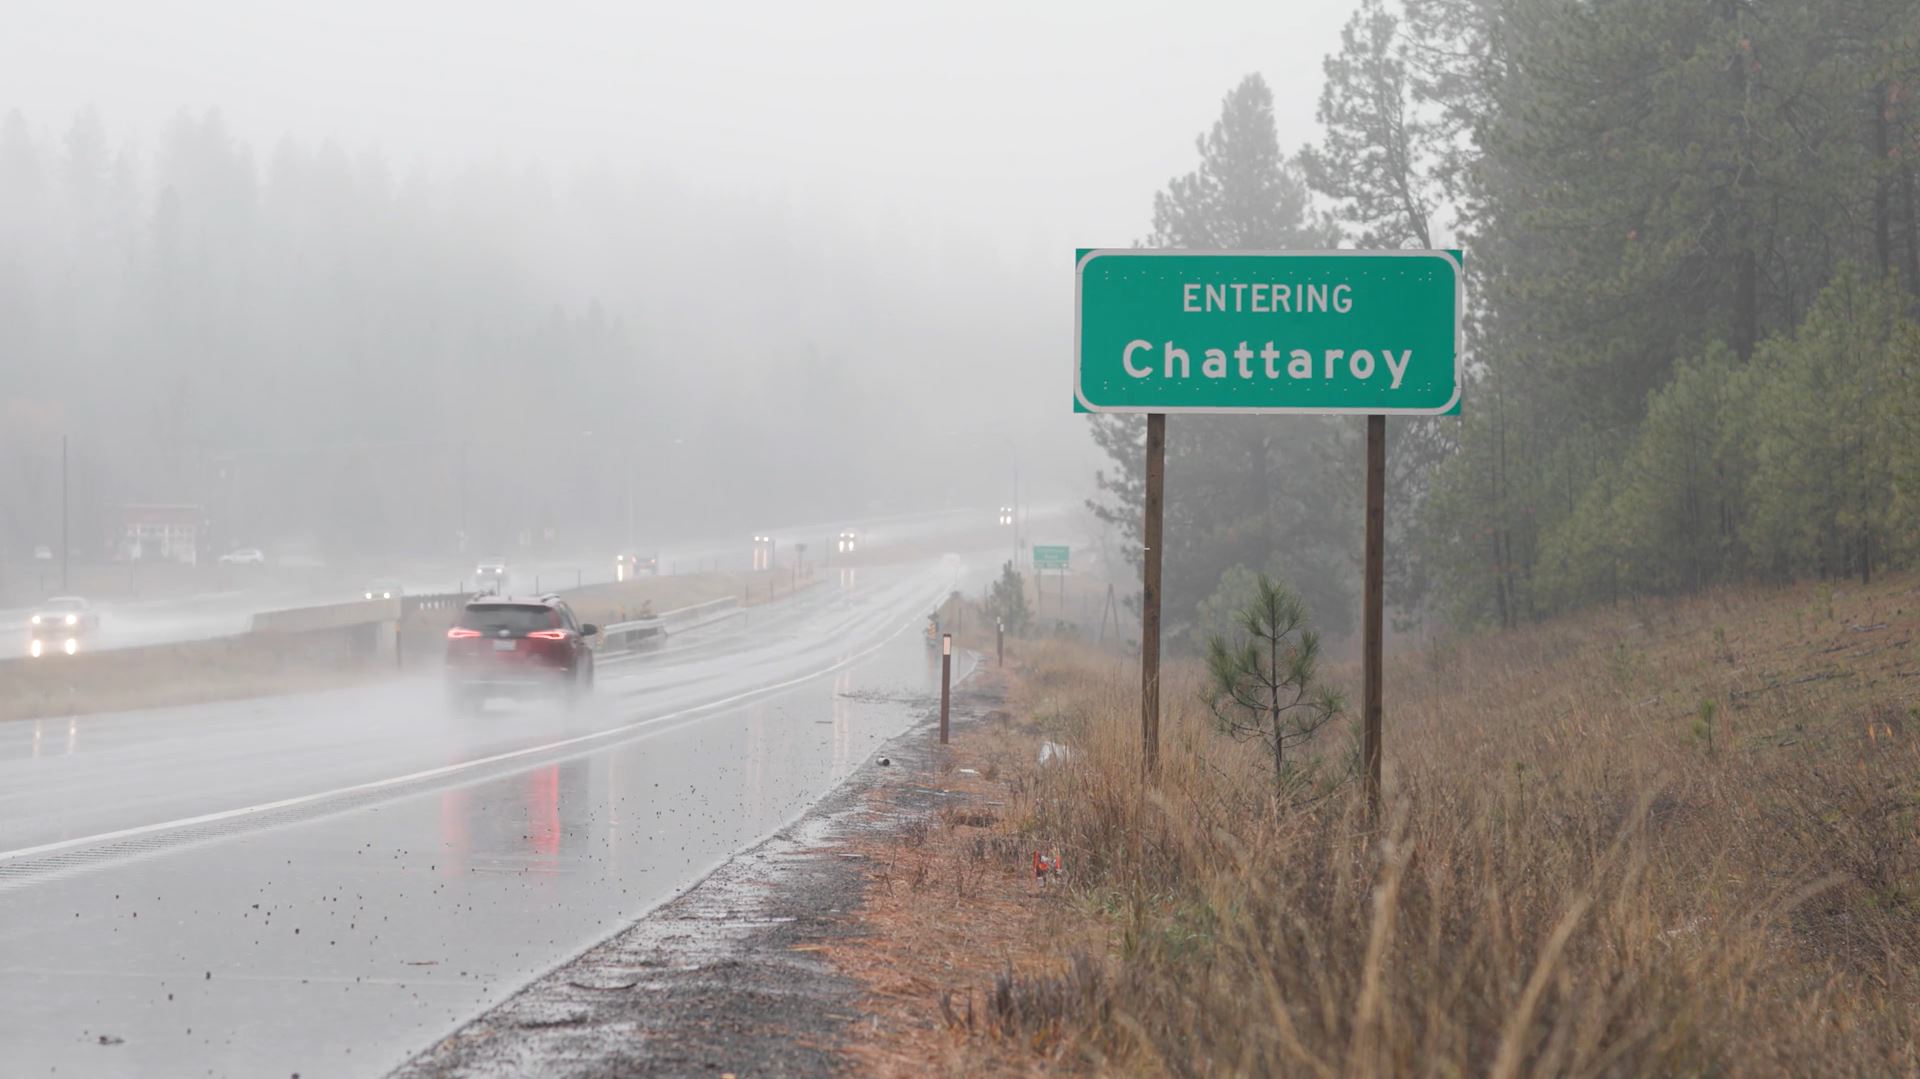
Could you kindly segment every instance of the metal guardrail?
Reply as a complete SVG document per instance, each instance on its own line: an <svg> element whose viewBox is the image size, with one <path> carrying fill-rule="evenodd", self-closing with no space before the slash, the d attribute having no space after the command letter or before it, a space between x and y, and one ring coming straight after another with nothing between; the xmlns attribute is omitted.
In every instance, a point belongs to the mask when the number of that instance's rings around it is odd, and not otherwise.
<svg viewBox="0 0 1920 1079"><path fill-rule="evenodd" d="M666 627L662 619L657 618L632 620L601 627L601 652L620 652L633 650L650 641L662 639L666 636Z"/></svg>
<svg viewBox="0 0 1920 1079"><path fill-rule="evenodd" d="M660 615L660 619L671 625L705 621L712 616L722 612L736 610L740 603L738 597L727 597L677 609Z"/></svg>
<svg viewBox="0 0 1920 1079"><path fill-rule="evenodd" d="M459 609L474 595L464 592L451 592L430 594L409 594L401 596L401 602L403 615L410 615L416 612Z"/></svg>
<svg viewBox="0 0 1920 1079"><path fill-rule="evenodd" d="M665 612L651 618L627 620L601 627L603 651L617 652L634 650L649 642L664 639L671 631L683 631L739 614L739 599L728 597Z"/></svg>

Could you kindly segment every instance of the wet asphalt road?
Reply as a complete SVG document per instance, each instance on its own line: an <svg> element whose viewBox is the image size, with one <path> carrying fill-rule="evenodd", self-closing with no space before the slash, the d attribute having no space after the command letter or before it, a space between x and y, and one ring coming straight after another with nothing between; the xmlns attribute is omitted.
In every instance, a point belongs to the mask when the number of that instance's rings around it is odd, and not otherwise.
<svg viewBox="0 0 1920 1079"><path fill-rule="evenodd" d="M953 558L913 566L869 567L649 656L601 666L596 700L582 710L496 704L478 719L450 714L432 678L332 693L63 720L0 722L0 1038L6 1075L380 1075L481 1009L687 887L728 855L792 819L922 713L937 691L937 669L917 635L926 611L972 568Z"/></svg>

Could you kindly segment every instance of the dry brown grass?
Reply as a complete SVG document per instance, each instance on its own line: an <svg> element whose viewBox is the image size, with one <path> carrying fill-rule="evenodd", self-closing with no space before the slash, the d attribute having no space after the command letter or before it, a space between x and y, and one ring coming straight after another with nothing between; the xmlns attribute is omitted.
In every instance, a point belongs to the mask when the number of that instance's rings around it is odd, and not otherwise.
<svg viewBox="0 0 1920 1079"><path fill-rule="evenodd" d="M1823 585L1627 607L1403 655L1388 666L1386 820L1376 833L1365 827L1351 782L1322 798L1279 801L1258 751L1227 742L1210 728L1193 667L1174 665L1166 687L1162 778L1151 791L1138 783L1137 673L1132 665L1066 644L1032 644L1021 650L1023 717L1034 731L1075 747L1066 766L1034 767L1030 751L1004 751L995 833L1061 849L1072 876L1068 903L1033 918L996 947L1023 960L999 986L996 1024L947 1030L946 1069L1049 1067L1138 1074L1913 1074L1920 1069L1920 661L1911 642L1920 620L1920 588L1907 577L1865 588ZM991 977L920 969L931 991L996 996ZM1343 756L1344 730L1321 749Z"/></svg>
<svg viewBox="0 0 1920 1079"><path fill-rule="evenodd" d="M1008 726L1009 715L1001 713L955 738L928 771L910 777L909 788L883 787L868 807L887 827L844 845L839 853L863 855L873 867L857 918L865 932L825 948L836 967L864 982L866 993L861 1020L851 1028L850 1060L858 1074L877 1076L967 1075L989 1064L1001 1073L1025 1067L1030 1046L977 1037L988 1024L986 987L1008 968L1024 973L1051 969L1052 956L1028 947L1064 897L1030 885L1020 840L1006 831L1004 773L1026 741ZM998 692L1001 682L993 672L981 672L968 687ZM927 807L925 791L937 791Z"/></svg>

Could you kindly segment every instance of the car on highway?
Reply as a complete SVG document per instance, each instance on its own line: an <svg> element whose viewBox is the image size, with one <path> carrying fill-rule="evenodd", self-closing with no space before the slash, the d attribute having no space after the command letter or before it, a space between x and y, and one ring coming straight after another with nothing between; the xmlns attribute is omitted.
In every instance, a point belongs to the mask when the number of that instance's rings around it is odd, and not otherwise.
<svg viewBox="0 0 1920 1079"><path fill-rule="evenodd" d="M616 556L616 581L621 582L633 580L642 575L653 576L658 575L658 554L643 554L627 551Z"/></svg>
<svg viewBox="0 0 1920 1079"><path fill-rule="evenodd" d="M447 635L445 668L450 701L461 711L478 711L489 698L558 697L572 703L591 691L594 678L592 639L600 631L596 625L579 622L570 607L556 595L531 598L488 596L468 600Z"/></svg>
<svg viewBox="0 0 1920 1079"><path fill-rule="evenodd" d="M217 561L223 565L263 565L265 561L264 552L257 548L241 548L226 553L220 556Z"/></svg>
<svg viewBox="0 0 1920 1079"><path fill-rule="evenodd" d="M29 620L29 655L34 658L57 651L70 655L77 654L80 639L99 628L99 614L84 598L73 596L51 597L33 613Z"/></svg>
<svg viewBox="0 0 1920 1079"><path fill-rule="evenodd" d="M378 578L369 583L363 591L363 599L367 600L396 598L404 595L404 591L399 582L388 578Z"/></svg>
<svg viewBox="0 0 1920 1079"><path fill-rule="evenodd" d="M507 577L507 565L504 558L495 556L483 560L477 564L475 571L478 582L477 592L497 594L503 587Z"/></svg>

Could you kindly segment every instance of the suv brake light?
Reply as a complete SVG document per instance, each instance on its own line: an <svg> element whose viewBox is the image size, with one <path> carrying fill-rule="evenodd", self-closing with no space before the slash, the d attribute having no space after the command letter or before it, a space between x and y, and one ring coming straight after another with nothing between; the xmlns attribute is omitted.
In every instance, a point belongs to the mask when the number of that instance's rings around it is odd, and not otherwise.
<svg viewBox="0 0 1920 1079"><path fill-rule="evenodd" d="M564 630L545 630L541 631L535 631L526 635L530 638L548 640L566 640L566 633Z"/></svg>
<svg viewBox="0 0 1920 1079"><path fill-rule="evenodd" d="M457 639L478 638L482 634L477 630L456 626L448 630L446 635L448 639Z"/></svg>

